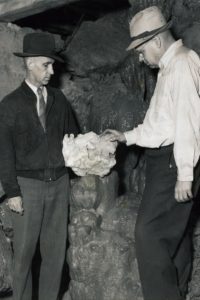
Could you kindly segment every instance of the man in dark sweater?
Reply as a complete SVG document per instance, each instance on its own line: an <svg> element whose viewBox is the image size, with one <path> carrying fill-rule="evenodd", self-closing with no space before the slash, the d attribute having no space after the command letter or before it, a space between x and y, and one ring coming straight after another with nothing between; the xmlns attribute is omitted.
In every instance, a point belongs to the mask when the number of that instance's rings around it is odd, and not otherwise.
<svg viewBox="0 0 200 300"><path fill-rule="evenodd" d="M67 230L67 216L69 193L69 180L62 153L62 142L64 135L78 132L70 105L61 91L47 86L53 73L53 64L55 60L62 61L55 51L55 42L52 35L44 33L31 33L24 36L23 53L13 53L24 58L26 70L26 78L20 87L4 98L0 104L0 179L8 200L8 204L12 212L12 216L14 232L14 265L13 292L14 300L32 300L32 287L31 266L37 243L39 239L42 260L41 264L39 282L39 300L57 300L62 270L65 257Z"/></svg>

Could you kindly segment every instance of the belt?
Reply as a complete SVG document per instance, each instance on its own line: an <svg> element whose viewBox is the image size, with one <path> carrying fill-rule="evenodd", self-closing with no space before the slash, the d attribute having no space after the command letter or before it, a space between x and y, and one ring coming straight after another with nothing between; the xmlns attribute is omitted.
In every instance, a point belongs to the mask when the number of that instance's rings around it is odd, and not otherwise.
<svg viewBox="0 0 200 300"><path fill-rule="evenodd" d="M158 148L145 148L145 154L149 156L157 156L164 155L170 153L174 152L173 151L174 144L171 144L167 146L163 146Z"/></svg>
<svg viewBox="0 0 200 300"><path fill-rule="evenodd" d="M17 176L36 179L47 182L55 181L62 176L67 173L67 168L63 167L58 167L60 168L52 168L36 170L17 170Z"/></svg>

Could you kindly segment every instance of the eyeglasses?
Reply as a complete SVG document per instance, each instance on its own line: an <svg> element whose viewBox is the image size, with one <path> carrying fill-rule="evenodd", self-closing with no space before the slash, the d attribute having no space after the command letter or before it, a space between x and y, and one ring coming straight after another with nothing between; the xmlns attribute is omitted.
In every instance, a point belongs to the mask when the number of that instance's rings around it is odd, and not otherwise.
<svg viewBox="0 0 200 300"><path fill-rule="evenodd" d="M147 45L151 43L150 42L153 40L151 39L149 40L148 40L139 45L136 49L135 47L136 52L140 54L143 54Z"/></svg>
<svg viewBox="0 0 200 300"><path fill-rule="evenodd" d="M145 56L145 52L149 51L145 48L155 39L149 39L147 40L141 44L136 48L135 49L139 56L139 61L143 61Z"/></svg>

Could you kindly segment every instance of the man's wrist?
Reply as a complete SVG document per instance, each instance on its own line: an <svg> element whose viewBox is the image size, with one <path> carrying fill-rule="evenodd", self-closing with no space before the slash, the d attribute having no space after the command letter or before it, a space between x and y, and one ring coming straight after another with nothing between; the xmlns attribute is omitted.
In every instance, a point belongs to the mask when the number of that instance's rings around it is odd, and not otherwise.
<svg viewBox="0 0 200 300"><path fill-rule="evenodd" d="M127 143L127 139L126 138L125 133L121 133L121 137L120 142L125 143Z"/></svg>
<svg viewBox="0 0 200 300"><path fill-rule="evenodd" d="M192 183L193 179L193 175L178 175L177 180L178 181L182 181L187 182L191 181Z"/></svg>
<svg viewBox="0 0 200 300"><path fill-rule="evenodd" d="M137 138L136 133L136 131L135 130L132 130L124 132L125 142L127 146L136 144L136 136Z"/></svg>

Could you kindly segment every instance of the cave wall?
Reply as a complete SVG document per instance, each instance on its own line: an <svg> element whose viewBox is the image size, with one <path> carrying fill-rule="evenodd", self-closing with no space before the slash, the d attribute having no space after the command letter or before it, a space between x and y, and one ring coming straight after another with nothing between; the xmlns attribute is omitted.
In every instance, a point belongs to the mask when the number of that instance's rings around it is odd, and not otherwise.
<svg viewBox="0 0 200 300"><path fill-rule="evenodd" d="M200 53L200 13L200 1L172 0L142 0L130 1L131 9L107 15L94 22L83 22L67 48L62 54L67 60L67 65L55 67L59 75L53 80L52 84L61 88L71 103L83 133L91 130L100 133L107 128L115 128L122 131L130 129L142 122L150 100L155 84L156 74L144 66L139 65L137 55L133 53L127 53L125 49L129 43L128 23L131 15L142 9L151 5L159 5L164 12L167 18L172 17L174 21L173 32L177 38L182 37L186 44ZM137 212L144 186L144 171L145 167L142 150L137 147L127 147L120 146L117 151L117 164L111 174L102 179L94 176L73 179L71 182L72 188L69 233L70 245L67 256L71 279L68 290L64 296L64 300L142 300L141 290L134 249L134 228ZM14 56L13 52L21 52L23 35L34 30L27 28L22 28L10 23L0 23L0 37L1 41L0 56L1 71L0 76L0 99L19 85L24 77L23 60ZM0 295L12 289L12 253L11 249L12 227L9 217L9 212L2 197L0 212ZM191 224L191 232L194 242L194 253L192 277L188 296L190 300L200 300L200 294L199 282L200 276L199 261L200 229L197 206ZM59 36L55 36L58 50L63 47L63 42Z"/></svg>

